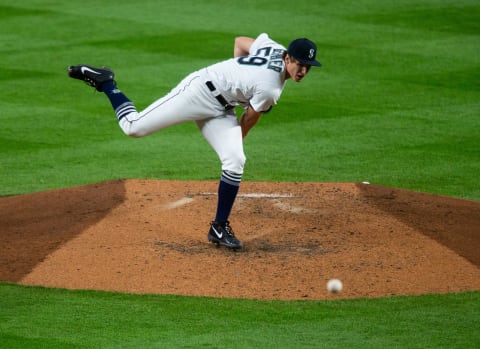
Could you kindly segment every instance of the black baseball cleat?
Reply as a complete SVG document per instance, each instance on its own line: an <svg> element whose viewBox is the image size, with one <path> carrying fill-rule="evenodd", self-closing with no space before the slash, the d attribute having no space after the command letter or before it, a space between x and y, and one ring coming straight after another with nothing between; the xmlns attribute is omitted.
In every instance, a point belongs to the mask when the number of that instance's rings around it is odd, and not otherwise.
<svg viewBox="0 0 480 349"><path fill-rule="evenodd" d="M223 222L213 221L211 224L210 229L208 235L208 240L215 244L224 246L228 248L235 249L240 249L243 247L243 243L236 238L232 229L228 221Z"/></svg>
<svg viewBox="0 0 480 349"><path fill-rule="evenodd" d="M107 68L96 68L91 66L85 65L77 65L68 67L68 75L72 78L84 81L89 85L97 89L97 91L102 92L102 85L107 82L114 81L114 72Z"/></svg>

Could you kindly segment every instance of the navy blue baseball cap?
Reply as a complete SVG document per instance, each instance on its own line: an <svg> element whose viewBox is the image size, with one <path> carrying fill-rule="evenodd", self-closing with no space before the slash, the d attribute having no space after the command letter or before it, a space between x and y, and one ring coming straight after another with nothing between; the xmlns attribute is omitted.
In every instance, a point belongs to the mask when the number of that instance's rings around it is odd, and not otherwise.
<svg viewBox="0 0 480 349"><path fill-rule="evenodd" d="M306 38L300 38L292 41L288 46L287 53L301 63L313 66L323 66L320 62L316 61L317 47L313 42Z"/></svg>

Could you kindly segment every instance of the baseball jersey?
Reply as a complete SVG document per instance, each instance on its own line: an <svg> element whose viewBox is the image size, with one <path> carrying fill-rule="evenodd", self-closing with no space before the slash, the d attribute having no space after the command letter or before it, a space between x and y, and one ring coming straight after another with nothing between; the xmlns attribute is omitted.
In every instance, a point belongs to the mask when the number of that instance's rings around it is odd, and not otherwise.
<svg viewBox="0 0 480 349"><path fill-rule="evenodd" d="M251 46L248 56L233 58L210 66L204 69L207 76L227 101L232 105L239 105L243 107L251 106L256 112L263 112L269 110L279 99L285 85L285 69L283 57L286 48L270 39L265 32L257 37Z"/></svg>

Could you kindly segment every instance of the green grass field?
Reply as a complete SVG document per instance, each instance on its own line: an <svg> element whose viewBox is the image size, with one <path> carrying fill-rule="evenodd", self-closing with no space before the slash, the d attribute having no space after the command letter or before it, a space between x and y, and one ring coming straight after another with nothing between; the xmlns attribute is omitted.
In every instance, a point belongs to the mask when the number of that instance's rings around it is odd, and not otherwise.
<svg viewBox="0 0 480 349"><path fill-rule="evenodd" d="M118 84L140 109L164 94L189 72L231 56L235 35L255 36L264 31L286 46L292 38L307 36L317 43L323 68L313 70L300 85L289 81L279 103L250 133L244 145L248 159L244 181L370 182L378 184L475 200L479 200L480 146L480 4L474 0L376 1L263 1L129 1L76 1L4 0L0 2L0 109L0 197L120 178L144 178L212 180L220 177L219 161L193 124L179 125L143 139L129 139L120 132L107 98L65 75L67 65L83 63L113 67ZM0 284L0 348L153 348L168 347L297 348L479 348L479 292L451 295L320 302L268 302L162 296L141 296L42 289Z"/></svg>
<svg viewBox="0 0 480 349"><path fill-rule="evenodd" d="M323 301L278 301L262 302L247 300L145 295L139 296L88 291L71 291L15 286L6 284L0 287L0 323L2 348L205 348L399 348L474 348L479 342L478 325L480 321L480 293L471 293L412 297L395 297L375 300Z"/></svg>

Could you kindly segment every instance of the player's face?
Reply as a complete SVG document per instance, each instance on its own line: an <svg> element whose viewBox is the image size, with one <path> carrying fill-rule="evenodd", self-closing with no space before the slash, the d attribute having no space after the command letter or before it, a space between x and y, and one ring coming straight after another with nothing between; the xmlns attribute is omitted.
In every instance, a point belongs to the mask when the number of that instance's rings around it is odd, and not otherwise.
<svg viewBox="0 0 480 349"><path fill-rule="evenodd" d="M292 78L294 81L299 82L306 76L309 71L311 67L310 65L303 64L296 60L294 58L287 55L285 60L286 64L286 69L288 76Z"/></svg>

